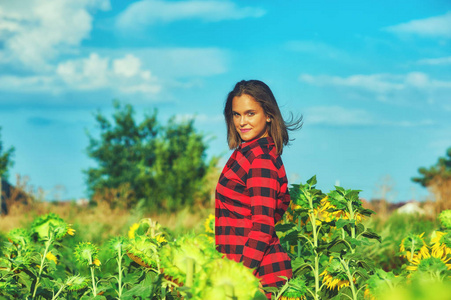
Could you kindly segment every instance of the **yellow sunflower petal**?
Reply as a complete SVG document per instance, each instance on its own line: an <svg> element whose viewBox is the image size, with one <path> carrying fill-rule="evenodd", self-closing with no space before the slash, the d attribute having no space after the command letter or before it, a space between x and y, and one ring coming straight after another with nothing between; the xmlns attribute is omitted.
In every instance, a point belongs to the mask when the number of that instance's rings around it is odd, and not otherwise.
<svg viewBox="0 0 451 300"><path fill-rule="evenodd" d="M135 238L135 234L137 230L139 227L139 223L134 223L130 228L128 234L129 239L131 239Z"/></svg>
<svg viewBox="0 0 451 300"><path fill-rule="evenodd" d="M94 258L93 264L97 266L100 266L101 264L100 260L96 258L95 260Z"/></svg>
<svg viewBox="0 0 451 300"><path fill-rule="evenodd" d="M47 259L51 261L54 261L56 265L58 263L57 258L51 251L49 251L46 256Z"/></svg>

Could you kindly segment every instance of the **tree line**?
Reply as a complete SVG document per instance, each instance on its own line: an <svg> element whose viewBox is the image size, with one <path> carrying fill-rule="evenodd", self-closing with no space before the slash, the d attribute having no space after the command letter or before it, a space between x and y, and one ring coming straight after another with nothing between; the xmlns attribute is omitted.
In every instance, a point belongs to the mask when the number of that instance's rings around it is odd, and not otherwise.
<svg viewBox="0 0 451 300"><path fill-rule="evenodd" d="M178 121L173 117L165 124L160 124L157 119L157 110L145 115L141 122L136 121L134 108L129 104L124 105L115 100L113 116L108 117L100 112L95 113L95 118L99 131L97 135L87 132L89 143L85 153L96 162L96 166L83 171L85 175L88 193L92 204L102 201L107 201L112 207L131 208L139 204L145 209L155 211L161 210L174 211L187 206L204 205L210 200L212 188L210 180L212 173L216 172L216 167L219 157L206 158L207 142L205 134L197 132L194 126L194 119ZM8 172L13 164L12 156L14 152L14 147L3 150L0 138L0 176L7 178Z"/></svg>
<svg viewBox="0 0 451 300"><path fill-rule="evenodd" d="M131 208L139 204L149 210L175 211L181 208L198 204L203 205L210 199L212 190L212 173L217 172L218 157L206 158L207 142L204 134L197 132L194 126L194 119L179 122L173 117L165 124L160 124L157 119L157 110L145 115L141 122L136 121L133 105L113 101L114 111L112 116L108 117L99 112L94 115L99 129L99 134L95 136L88 132L89 143L85 153L96 162L96 166L84 170L89 197L93 204L100 201L106 201L113 207ZM420 175L411 179L429 189L435 195L438 211L451 208L446 200L451 198L451 148L449 148L445 157L440 157L437 163L428 168L424 167L419 168ZM8 172L13 164L14 147L3 149L0 126L0 177L7 178Z"/></svg>

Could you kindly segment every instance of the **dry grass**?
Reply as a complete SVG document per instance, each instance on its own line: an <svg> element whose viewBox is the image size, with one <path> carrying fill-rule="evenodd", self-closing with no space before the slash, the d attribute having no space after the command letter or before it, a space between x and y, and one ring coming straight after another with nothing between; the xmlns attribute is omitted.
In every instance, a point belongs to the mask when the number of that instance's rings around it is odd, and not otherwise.
<svg viewBox="0 0 451 300"><path fill-rule="evenodd" d="M89 241L100 244L113 236L126 235L130 226L134 223L145 217L149 217L155 220L175 234L185 233L191 231L199 232L203 230L203 222L210 213L214 213L213 208L199 208L193 212L187 208L175 213L171 213L155 215L147 213L143 213L137 210L112 209L107 202L101 202L95 207L83 207L79 206L74 203L58 203L36 202L30 205L18 204L11 207L8 215L0 217L0 232L5 233L14 228L20 227L25 228L29 228L30 224L37 216L52 212L57 214L67 222L72 224L78 235L82 240Z"/></svg>
<svg viewBox="0 0 451 300"><path fill-rule="evenodd" d="M439 176L437 176L432 179L430 184L429 184L428 188L435 198L435 211L437 215L442 211L447 209L451 209L451 178L446 178Z"/></svg>

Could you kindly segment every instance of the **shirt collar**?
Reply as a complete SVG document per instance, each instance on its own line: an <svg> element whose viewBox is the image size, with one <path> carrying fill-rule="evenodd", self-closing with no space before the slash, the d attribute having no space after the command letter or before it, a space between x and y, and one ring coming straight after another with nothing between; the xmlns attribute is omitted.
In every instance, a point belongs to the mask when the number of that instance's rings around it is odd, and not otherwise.
<svg viewBox="0 0 451 300"><path fill-rule="evenodd" d="M238 146L238 150L245 152L249 151L251 149L258 147L266 147L266 148L271 145L275 145L273 140L272 137L268 136L269 137L264 137L256 139L246 142L242 143Z"/></svg>

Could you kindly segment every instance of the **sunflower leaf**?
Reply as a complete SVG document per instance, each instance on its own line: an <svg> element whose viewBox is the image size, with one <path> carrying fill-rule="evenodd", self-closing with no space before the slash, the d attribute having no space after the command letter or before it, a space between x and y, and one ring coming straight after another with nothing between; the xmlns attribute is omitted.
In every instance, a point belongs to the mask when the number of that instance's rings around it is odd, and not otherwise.
<svg viewBox="0 0 451 300"><path fill-rule="evenodd" d="M368 230L367 228L367 231L363 232L362 235L363 236L370 239L375 239L379 241L380 243L382 242L381 238L378 234Z"/></svg>
<svg viewBox="0 0 451 300"><path fill-rule="evenodd" d="M307 184L311 187L317 184L317 182L316 175L315 175L312 177L308 180L307 179Z"/></svg>

